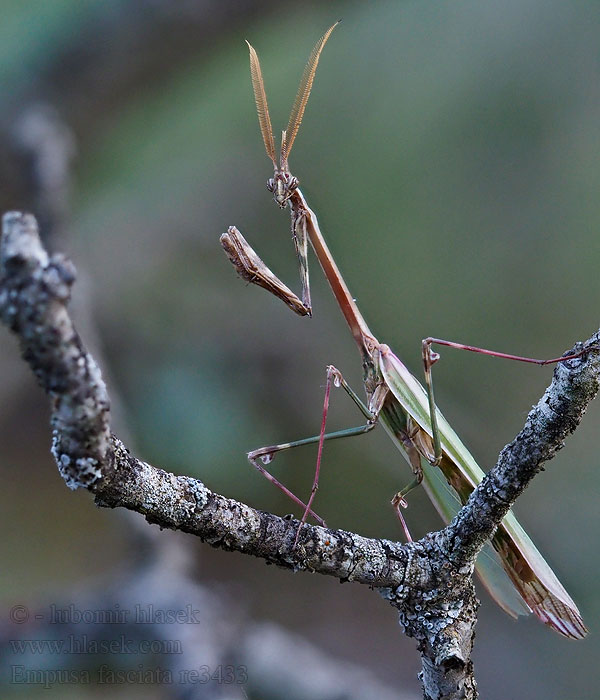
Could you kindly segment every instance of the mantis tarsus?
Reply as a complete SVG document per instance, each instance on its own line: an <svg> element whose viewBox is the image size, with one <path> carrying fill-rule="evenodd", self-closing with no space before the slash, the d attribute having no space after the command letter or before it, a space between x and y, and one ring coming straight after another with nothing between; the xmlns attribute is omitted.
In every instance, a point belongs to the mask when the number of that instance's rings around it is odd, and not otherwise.
<svg viewBox="0 0 600 700"><path fill-rule="evenodd" d="M414 481L394 497L393 502L399 512L408 491L422 481L427 494L444 520L448 522L483 478L484 473L435 405L431 380L431 367L439 356L430 349L433 342L471 350L480 349L430 338L422 342L427 391L386 345L380 343L370 331L347 287L320 231L317 219L289 170L288 157L302 118L321 52L337 22L317 42L303 74L287 129L283 132L280 162L276 162L273 136L264 86L257 54L249 44L252 81L261 131L267 152L274 164L275 172L268 185L280 207L291 206L292 231L300 264L302 284L302 303L283 285L286 291L277 295L299 313L311 313L305 242L309 240L359 349L364 372L365 404L347 385L339 371L332 366L328 368L324 413L320 436L263 448L249 453L249 460L304 509L303 522L310 513L322 524L311 508L318 482L321 452L324 440L367 432L379 421L412 468ZM493 598L511 616L533 612L541 621L569 638L582 638L587 632L577 607L514 516L510 511L478 559L477 570ZM314 483L310 498L306 505L266 471L260 462L269 463L277 451L309 443L319 443L319 451ZM325 434L325 419L331 383L345 389L366 418L366 423L360 427ZM232 227L224 237L234 235L234 243L229 238L229 257L247 281L254 281L255 271L247 256L236 253L235 240L240 234ZM543 362L484 350L485 353L544 364L570 359L580 355L572 355ZM253 251L242 237L242 248Z"/></svg>

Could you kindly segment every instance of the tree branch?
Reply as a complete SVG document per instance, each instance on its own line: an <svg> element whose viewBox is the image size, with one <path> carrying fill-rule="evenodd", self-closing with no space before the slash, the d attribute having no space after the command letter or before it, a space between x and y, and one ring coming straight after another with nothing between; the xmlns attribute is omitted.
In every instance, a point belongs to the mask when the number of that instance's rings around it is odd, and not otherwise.
<svg viewBox="0 0 600 700"><path fill-rule="evenodd" d="M311 536L303 538L303 546L295 550L293 544L298 522L260 511L212 492L201 482L190 477L173 475L135 458L109 428L109 400L99 369L75 330L66 309L75 275L74 266L60 254L49 256L40 242L35 217L13 212L4 216L0 260L3 275L0 290L0 314L4 323L19 336L23 355L51 400L53 436L52 452L61 474L70 488L84 487L94 492L99 505L114 507L121 506L145 515L149 522L197 535L214 546L253 554L288 568L301 568L373 585L399 585L404 578L403 564L407 558L401 545L321 528L304 527Z"/></svg>
<svg viewBox="0 0 600 700"><path fill-rule="evenodd" d="M557 366L552 384L529 416L524 430L503 450L499 462L476 489L467 504L447 528L406 545L304 524L297 548L293 545L299 521L271 515L215 493L198 480L165 472L135 458L109 428L109 400L100 372L75 330L66 309L76 272L70 262L60 255L48 256L40 241L34 217L13 212L4 216L0 258L0 316L19 337L24 356L52 401L53 454L69 488L85 487L94 493L99 506L121 506L143 514L149 522L196 535L213 546L248 553L291 570L307 570L373 586L400 611L400 621L406 633L417 639L423 665L422 679L426 697L444 698L477 697L470 656L478 604L471 581L475 557L518 495L575 428L598 389L600 359L596 351ZM598 333L585 343L584 348L598 350Z"/></svg>

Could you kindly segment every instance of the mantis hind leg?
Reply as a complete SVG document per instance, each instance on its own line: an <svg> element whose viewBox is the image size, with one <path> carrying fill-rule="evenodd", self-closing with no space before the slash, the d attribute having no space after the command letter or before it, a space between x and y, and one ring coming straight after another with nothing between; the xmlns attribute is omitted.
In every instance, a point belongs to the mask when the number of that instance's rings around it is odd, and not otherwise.
<svg viewBox="0 0 600 700"><path fill-rule="evenodd" d="M347 383L339 371L334 366L328 366L321 431L318 435L290 442L267 446L253 451L248 454L249 461L255 468L293 501L304 509L298 532L310 513L322 526L326 524L311 508L318 486L323 444L326 440L338 439L366 433L373 429L377 423L378 415L369 410ZM315 474L309 499L306 504L264 468L263 464L269 464L277 453L289 449L315 443L319 444ZM329 403L330 388L332 384L343 388L367 419L365 424L351 428L328 433L324 432Z"/></svg>
<svg viewBox="0 0 600 700"><path fill-rule="evenodd" d="M408 456L414 475L414 479L405 487L395 494L391 502L403 529L407 541L411 542L413 539L407 525L401 510L409 507L405 497L422 483L423 477L423 473L421 465L421 454L417 448L413 443L414 435L407 434L404 442L404 446Z"/></svg>
<svg viewBox="0 0 600 700"><path fill-rule="evenodd" d="M321 526L326 526L325 521L313 511L289 489L271 474L260 464L261 456L256 454L261 451L259 450L248 454L248 459L253 466L266 478L297 504L310 513ZM268 463L268 459L265 461Z"/></svg>
<svg viewBox="0 0 600 700"><path fill-rule="evenodd" d="M442 450L434 394L432 376L432 367L440 358L440 354L432 350L432 345L436 344L495 357L544 366L577 358L597 347L588 347L574 353L569 353L562 356L545 360L509 354L437 338L429 337L422 340L422 353L431 422L433 441L433 460L426 457L433 466L438 466L442 458Z"/></svg>

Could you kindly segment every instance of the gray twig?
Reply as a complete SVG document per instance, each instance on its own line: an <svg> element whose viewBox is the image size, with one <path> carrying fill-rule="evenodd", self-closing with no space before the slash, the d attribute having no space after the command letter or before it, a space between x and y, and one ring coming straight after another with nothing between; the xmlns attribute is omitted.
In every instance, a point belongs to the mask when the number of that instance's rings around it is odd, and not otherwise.
<svg viewBox="0 0 600 700"><path fill-rule="evenodd" d="M0 259L0 316L19 337L24 356L52 401L53 453L63 477L70 488L85 487L94 493L99 506L124 507L143 514L149 522L196 535L213 546L247 553L292 570L307 570L373 586L398 609L405 633L417 639L422 657L425 698L476 698L476 687L470 657L478 604L471 581L475 557L522 490L576 427L597 390L600 365L598 333L575 350L586 348L591 352L557 366L551 385L529 415L524 429L503 451L497 464L470 497L469 502L447 528L408 545L368 538L352 533L304 524L297 547L293 546L299 522L254 509L242 503L214 493L198 480L165 472L135 458L109 428L109 406L107 393L98 367L76 333L66 308L75 274L73 266L61 255L48 256L40 241L34 217L14 212L4 215Z"/></svg>

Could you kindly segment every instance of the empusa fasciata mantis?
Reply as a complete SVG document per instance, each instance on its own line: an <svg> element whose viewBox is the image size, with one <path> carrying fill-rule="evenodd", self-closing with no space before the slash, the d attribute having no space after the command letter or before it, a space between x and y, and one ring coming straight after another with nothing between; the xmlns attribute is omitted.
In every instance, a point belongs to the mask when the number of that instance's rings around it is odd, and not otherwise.
<svg viewBox="0 0 600 700"><path fill-rule="evenodd" d="M251 463L304 509L300 527L310 513L323 525L323 522L311 509L317 488L323 441L367 432L380 422L411 467L415 479L392 500L402 521L400 508L406 506L405 497L412 488L422 482L429 497L444 520L449 521L485 475L435 404L430 369L439 357L431 348L433 343L539 364L548 364L578 357L579 353L544 361L499 353L432 338L422 341L427 391L389 348L374 337L357 307L320 231L317 219L289 171L288 158L304 112L321 52L337 22L318 41L305 68L287 128L283 133L280 163L276 163L273 137L265 90L257 54L249 44L252 81L261 131L267 154L273 162L276 174L267 184L279 206L289 204L292 218L292 231L299 260L303 292L301 301L281 283L276 294L298 313L310 314L306 242L308 238L361 353L367 402L363 403L333 366L328 366L322 427L319 436L262 448L248 454ZM514 616L532 611L543 622L569 638L582 638L587 632L577 607L514 516L510 511L477 561L477 570L490 594L505 611ZM311 494L306 505L265 470L260 461L267 464L278 451L310 443L318 443L317 465ZM363 426L325 434L325 421L332 384L343 387L367 419ZM230 227L222 242L231 260L248 281L264 277L261 266L271 274L234 227ZM270 284L260 284L270 290Z"/></svg>

